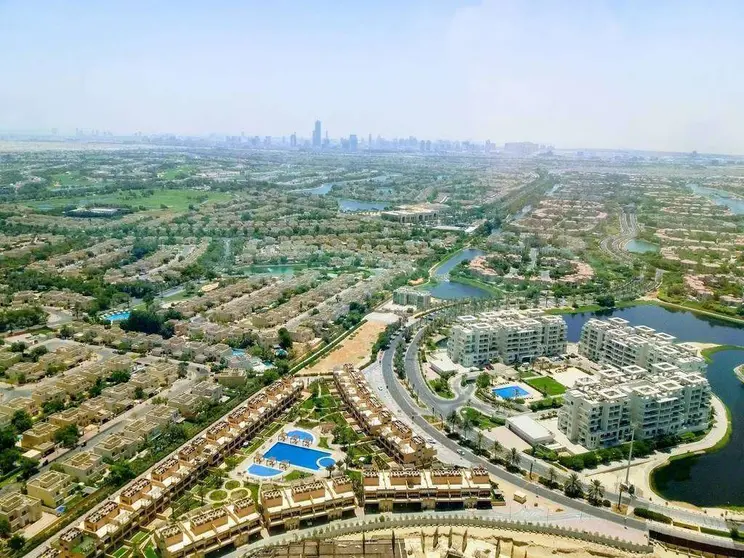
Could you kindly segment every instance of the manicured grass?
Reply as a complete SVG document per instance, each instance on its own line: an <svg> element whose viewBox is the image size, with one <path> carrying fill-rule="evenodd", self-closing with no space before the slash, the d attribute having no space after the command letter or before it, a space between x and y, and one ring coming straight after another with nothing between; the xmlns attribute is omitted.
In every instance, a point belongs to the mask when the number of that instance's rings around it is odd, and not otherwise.
<svg viewBox="0 0 744 558"><path fill-rule="evenodd" d="M120 547L111 555L115 558L123 558L129 554L131 553L131 549L124 547Z"/></svg>
<svg viewBox="0 0 744 558"><path fill-rule="evenodd" d="M240 487L241 485L240 481L234 480L229 480L224 484L224 488L228 490L232 490Z"/></svg>
<svg viewBox="0 0 744 558"><path fill-rule="evenodd" d="M326 437L320 437L318 444L318 447L326 449L330 449L328 442L328 438Z"/></svg>
<svg viewBox="0 0 744 558"><path fill-rule="evenodd" d="M141 531L138 531L132 538L131 536L131 541L135 544L139 544L145 540L146 540L148 536L145 532Z"/></svg>
<svg viewBox="0 0 744 558"><path fill-rule="evenodd" d="M212 491L209 495L209 499L213 501L224 501L227 497L227 492L223 490L214 490L216 491Z"/></svg>
<svg viewBox="0 0 744 558"><path fill-rule="evenodd" d="M253 483L245 482L244 484L250 493L251 496L255 502L258 502L259 485L255 483Z"/></svg>
<svg viewBox="0 0 744 558"><path fill-rule="evenodd" d="M230 494L230 499L233 500L237 500L244 497L248 495L249 491L247 489L241 488L239 489L233 490Z"/></svg>
<svg viewBox="0 0 744 558"><path fill-rule="evenodd" d="M704 349L701 351L701 355L705 358L706 362L710 363L712 360L712 355L718 352L728 350L744 350L744 346L736 345L725 344L721 345L717 345L717 346Z"/></svg>
<svg viewBox="0 0 744 558"><path fill-rule="evenodd" d="M432 391L441 397L447 399L454 399L455 396L448 384L447 381L441 378L437 378L437 379L429 381L428 384Z"/></svg>
<svg viewBox="0 0 744 558"><path fill-rule="evenodd" d="M144 550L144 552L145 558L160 558L160 556L156 550L151 546L147 546Z"/></svg>
<svg viewBox="0 0 744 558"><path fill-rule="evenodd" d="M503 291L487 283L450 272L450 281L472 286L483 290L487 292L491 295L497 298L503 296Z"/></svg>
<svg viewBox="0 0 744 558"><path fill-rule="evenodd" d="M186 211L190 204L197 205L229 200L231 195L223 192L207 192L188 189L173 189L171 190L156 190L152 196L136 197L128 197L125 192L103 195L89 195L78 197L50 198L51 199L28 202L28 206L33 208L44 207L63 207L69 205L77 205L83 202L117 205L131 207L137 207L141 206L147 209L160 209L162 204L175 211Z"/></svg>
<svg viewBox="0 0 744 558"><path fill-rule="evenodd" d="M301 479L306 478L312 476L311 474L301 471L295 470L287 474L284 478L285 481L292 481Z"/></svg>
<svg viewBox="0 0 744 558"><path fill-rule="evenodd" d="M554 396L563 394L566 390L565 386L564 386L554 379L547 376L540 376L523 380L529 385L539 391L544 395L549 396Z"/></svg>
<svg viewBox="0 0 744 558"><path fill-rule="evenodd" d="M474 427L481 429L488 429L500 426L500 423L495 421L490 417L471 407L465 407L460 410L461 417L469 420Z"/></svg>

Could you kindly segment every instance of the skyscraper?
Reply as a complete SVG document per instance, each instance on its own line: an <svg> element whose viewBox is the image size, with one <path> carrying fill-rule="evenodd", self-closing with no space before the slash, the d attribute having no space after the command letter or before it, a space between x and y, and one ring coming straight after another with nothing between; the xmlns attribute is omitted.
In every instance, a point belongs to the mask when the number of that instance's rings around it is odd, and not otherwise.
<svg viewBox="0 0 744 558"><path fill-rule="evenodd" d="M314 129L312 135L312 144L314 148L320 148L322 143L321 126L321 121L316 119Z"/></svg>
<svg viewBox="0 0 744 558"><path fill-rule="evenodd" d="M290 137L290 146L294 148L295 147L297 146L297 138L296 133L293 133Z"/></svg>
<svg viewBox="0 0 744 558"><path fill-rule="evenodd" d="M358 140L357 135L353 134L352 133L349 137L349 149L352 151L356 151L358 146Z"/></svg>

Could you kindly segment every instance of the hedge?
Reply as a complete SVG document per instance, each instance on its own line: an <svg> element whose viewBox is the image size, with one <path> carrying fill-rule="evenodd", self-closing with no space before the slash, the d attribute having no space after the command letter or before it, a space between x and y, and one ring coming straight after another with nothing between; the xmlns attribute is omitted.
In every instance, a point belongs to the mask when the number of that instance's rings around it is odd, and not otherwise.
<svg viewBox="0 0 744 558"><path fill-rule="evenodd" d="M672 518L664 514L657 512L652 511L646 508L634 508L634 514L639 517L667 524L672 524Z"/></svg>

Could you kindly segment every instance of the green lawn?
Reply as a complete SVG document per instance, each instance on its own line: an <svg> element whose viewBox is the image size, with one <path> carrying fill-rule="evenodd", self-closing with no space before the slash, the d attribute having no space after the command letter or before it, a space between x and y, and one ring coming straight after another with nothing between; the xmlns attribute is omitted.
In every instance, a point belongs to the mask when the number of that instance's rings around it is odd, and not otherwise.
<svg viewBox="0 0 744 558"><path fill-rule="evenodd" d="M562 395L566 390L565 386L564 386L552 378L545 376L528 378L523 381L546 396L551 396Z"/></svg>
<svg viewBox="0 0 744 558"><path fill-rule="evenodd" d="M145 548L144 552L145 558L160 558L160 556L153 546L149 546Z"/></svg>
<svg viewBox="0 0 744 558"><path fill-rule="evenodd" d="M428 382L428 384L433 391L438 395L443 398L448 399L454 399L455 395L451 389L447 381L441 378L437 378Z"/></svg>
<svg viewBox="0 0 744 558"><path fill-rule="evenodd" d="M284 480L288 482L305 478L312 476L312 475L303 471L293 470L284 477Z"/></svg>
<svg viewBox="0 0 744 558"><path fill-rule="evenodd" d="M231 194L222 192L209 192L186 189L169 189L165 190L156 190L152 196L141 196L134 191L128 192L119 192L114 194L77 196L54 198L29 202L28 206L33 208L46 207L60 207L79 204L83 202L117 205L133 207L143 206L147 209L160 209L162 204L175 211L186 211L190 204L199 205L203 203L212 203L231 199Z"/></svg>
<svg viewBox="0 0 744 558"><path fill-rule="evenodd" d="M135 544L139 544L144 541L148 537L147 533L146 533L142 531L138 531L132 538L131 536L131 541Z"/></svg>
<svg viewBox="0 0 744 558"><path fill-rule="evenodd" d="M486 415L471 407L465 407L460 410L461 416L469 420L474 427L482 429L488 429L500 426L500 423L496 422Z"/></svg>

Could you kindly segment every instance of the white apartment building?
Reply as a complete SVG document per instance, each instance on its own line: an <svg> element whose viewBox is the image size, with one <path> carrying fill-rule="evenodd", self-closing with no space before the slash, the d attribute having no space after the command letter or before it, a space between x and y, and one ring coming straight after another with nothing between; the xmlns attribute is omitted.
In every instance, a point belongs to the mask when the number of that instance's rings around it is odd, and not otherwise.
<svg viewBox="0 0 744 558"><path fill-rule="evenodd" d="M669 363L656 363L645 369L634 364L620 368L609 366L590 377L579 380L572 389L564 393L564 403L560 410L558 426L573 443L577 443L589 449L608 447L629 441L634 428L637 440L706 429L709 420L711 390L707 380L701 373L684 371Z"/></svg>
<svg viewBox="0 0 744 558"><path fill-rule="evenodd" d="M499 359L506 364L531 360L539 356L551 356L565 353L567 327L565 321L560 316L548 315L537 309L521 311L507 310L482 312L476 315L459 316L451 329L451 334L448 344L448 355L455 362L467 367L482 365Z"/></svg>
<svg viewBox="0 0 744 558"><path fill-rule="evenodd" d="M393 302L396 304L406 306L414 306L418 309L428 309L431 305L431 292L420 290L408 287L400 287L393 292Z"/></svg>
<svg viewBox="0 0 744 558"><path fill-rule="evenodd" d="M621 367L633 365L648 368L657 363L669 363L684 371L691 372L703 372L706 367L705 360L698 356L695 347L682 343L676 343L676 338L666 333L659 332L647 326L630 326L628 321L621 318L614 317L606 320L591 319L583 326L579 346L579 353L596 362Z"/></svg>

